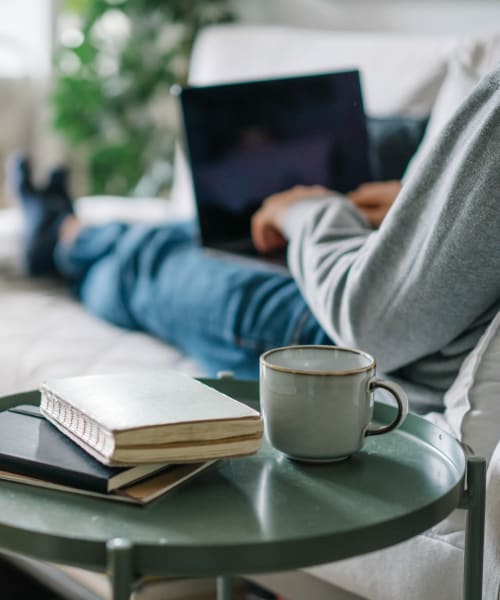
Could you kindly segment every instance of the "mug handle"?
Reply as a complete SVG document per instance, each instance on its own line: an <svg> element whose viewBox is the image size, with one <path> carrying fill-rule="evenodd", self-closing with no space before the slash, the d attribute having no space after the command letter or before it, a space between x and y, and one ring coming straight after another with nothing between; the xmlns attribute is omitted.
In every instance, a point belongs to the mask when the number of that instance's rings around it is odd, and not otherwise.
<svg viewBox="0 0 500 600"><path fill-rule="evenodd" d="M398 405L398 412L393 422L384 426L372 428L368 427L364 434L367 436L384 434L398 427L405 419L408 413L408 400L405 392L398 384L387 380L373 379L369 383L369 391L372 392L377 388L381 388L391 393Z"/></svg>

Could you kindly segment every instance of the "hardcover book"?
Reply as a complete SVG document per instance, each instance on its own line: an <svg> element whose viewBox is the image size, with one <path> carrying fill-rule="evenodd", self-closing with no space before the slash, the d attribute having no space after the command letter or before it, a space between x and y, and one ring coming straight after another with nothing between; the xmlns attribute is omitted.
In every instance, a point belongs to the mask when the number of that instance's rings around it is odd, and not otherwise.
<svg viewBox="0 0 500 600"><path fill-rule="evenodd" d="M103 493L82 488L59 484L43 479L28 476L13 472L0 470L0 480L4 480L43 488L101 498L107 500L143 505L148 503L190 479L216 462L215 460L201 463L197 463L170 465L159 472L137 482L115 489L108 493Z"/></svg>
<svg viewBox="0 0 500 600"><path fill-rule="evenodd" d="M38 407L27 405L20 405L0 413L0 470L15 473L22 476L38 478L56 484L69 486L95 492L106 493L151 475L165 468L166 464L145 464L132 467L111 467L101 464L63 434L42 416Z"/></svg>
<svg viewBox="0 0 500 600"><path fill-rule="evenodd" d="M118 465L163 462L173 463L197 462L251 454L258 450L262 442L263 428L261 415L250 407L188 376L173 372L96 375L50 380L41 385L41 412L65 434L103 464Z"/></svg>

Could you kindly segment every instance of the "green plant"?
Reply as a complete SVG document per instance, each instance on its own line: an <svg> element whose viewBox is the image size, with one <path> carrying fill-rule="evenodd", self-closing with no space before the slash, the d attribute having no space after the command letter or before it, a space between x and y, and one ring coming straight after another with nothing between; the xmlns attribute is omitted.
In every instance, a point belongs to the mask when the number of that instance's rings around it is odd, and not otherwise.
<svg viewBox="0 0 500 600"><path fill-rule="evenodd" d="M228 0L68 0L62 4L65 15L79 15L74 25L62 30L62 44L56 55L56 78L53 96L54 125L71 147L78 149L85 159L90 191L94 193L157 195L169 186L172 170L172 162L177 132L177 118L174 101L170 93L171 85L186 82L188 62L194 39L201 28L209 24L233 20Z"/></svg>

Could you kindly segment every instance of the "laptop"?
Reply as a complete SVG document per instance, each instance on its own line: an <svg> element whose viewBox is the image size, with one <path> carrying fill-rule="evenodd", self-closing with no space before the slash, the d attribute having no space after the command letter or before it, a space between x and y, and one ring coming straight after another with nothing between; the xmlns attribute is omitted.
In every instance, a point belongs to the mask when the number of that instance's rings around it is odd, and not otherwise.
<svg viewBox="0 0 500 600"><path fill-rule="evenodd" d="M184 146L192 176L202 246L236 255L258 257L271 264L285 266L285 252L263 256L258 254L251 240L250 229L251 217L267 196L297 185L321 185L340 192L347 192L372 179L369 158L369 149L359 72L354 70L216 85L180 88L176 91L180 98Z"/></svg>

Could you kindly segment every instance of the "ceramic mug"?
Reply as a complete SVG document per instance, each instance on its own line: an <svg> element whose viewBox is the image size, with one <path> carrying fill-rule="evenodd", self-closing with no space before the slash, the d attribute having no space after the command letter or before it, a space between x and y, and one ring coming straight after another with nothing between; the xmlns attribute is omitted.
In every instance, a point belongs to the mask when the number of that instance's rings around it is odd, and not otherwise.
<svg viewBox="0 0 500 600"><path fill-rule="evenodd" d="M311 462L326 462L342 460L361 449L366 436L384 434L398 427L408 414L408 402L405 392L397 383L375 378L376 363L373 357L360 350L332 346L304 345L271 349L260 356L260 395L266 433L272 445L290 458ZM398 412L393 422L387 425L376 427L371 424L373 409L373 392L377 387L390 391L398 405Z"/></svg>

